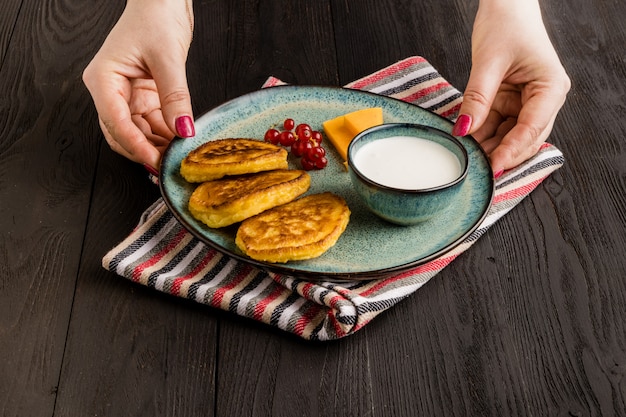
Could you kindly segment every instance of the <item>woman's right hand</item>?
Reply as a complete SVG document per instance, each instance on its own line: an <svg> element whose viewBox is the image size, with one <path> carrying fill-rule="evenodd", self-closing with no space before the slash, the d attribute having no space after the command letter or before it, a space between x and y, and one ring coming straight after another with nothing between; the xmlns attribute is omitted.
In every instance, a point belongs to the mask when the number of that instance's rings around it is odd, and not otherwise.
<svg viewBox="0 0 626 417"><path fill-rule="evenodd" d="M549 38L542 20L541 11L537 0L481 0L475 22L472 37L472 68L458 119L453 132L460 137L471 133L488 154L496 177L506 170L514 167L536 154L551 132L553 125L570 89L571 82Z"/></svg>
<svg viewBox="0 0 626 417"><path fill-rule="evenodd" d="M159 167L161 154L175 135L189 137L195 135L190 97L186 75L186 62L193 31L193 16L191 0L167 0L157 6L156 1L148 0L129 0L123 13L98 52L83 72L83 80L93 98L101 128L108 143L114 151L130 159L155 169Z"/></svg>

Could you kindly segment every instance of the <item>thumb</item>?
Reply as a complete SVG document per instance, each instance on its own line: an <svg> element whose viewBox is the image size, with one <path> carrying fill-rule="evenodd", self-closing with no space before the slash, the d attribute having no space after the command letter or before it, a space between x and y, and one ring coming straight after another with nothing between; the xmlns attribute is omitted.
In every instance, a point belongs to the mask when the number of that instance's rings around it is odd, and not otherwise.
<svg viewBox="0 0 626 417"><path fill-rule="evenodd" d="M486 121L504 75L503 71L489 59L487 64L477 64L473 65L465 91L463 95L463 101L459 111L459 115L452 131L453 136L465 136L477 130Z"/></svg>
<svg viewBox="0 0 626 417"><path fill-rule="evenodd" d="M168 127L177 135L183 138L191 137L195 135L195 129L193 119L193 113L186 75L185 61L184 59L180 62L162 62L152 68L159 68L152 74L158 90L161 104L161 108L164 119Z"/></svg>

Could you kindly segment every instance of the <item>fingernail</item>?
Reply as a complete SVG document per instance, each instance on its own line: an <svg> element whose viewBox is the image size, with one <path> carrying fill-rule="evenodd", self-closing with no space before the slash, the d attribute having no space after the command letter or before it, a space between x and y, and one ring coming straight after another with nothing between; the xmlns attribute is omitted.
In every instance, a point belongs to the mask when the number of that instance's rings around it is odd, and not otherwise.
<svg viewBox="0 0 626 417"><path fill-rule="evenodd" d="M495 172L494 173L494 179L497 179L503 175L504 171L503 169L500 169Z"/></svg>
<svg viewBox="0 0 626 417"><path fill-rule="evenodd" d="M190 116L181 116L175 120L175 125L177 133L180 137L187 138L195 136L195 129L193 121Z"/></svg>
<svg viewBox="0 0 626 417"><path fill-rule="evenodd" d="M158 177L159 176L159 172L153 167L147 164L143 164L143 166L146 170L147 171L151 174Z"/></svg>
<svg viewBox="0 0 626 417"><path fill-rule="evenodd" d="M461 114L457 119L452 131L452 135L457 136L464 136L468 134L471 126L472 120L470 116L465 114Z"/></svg>

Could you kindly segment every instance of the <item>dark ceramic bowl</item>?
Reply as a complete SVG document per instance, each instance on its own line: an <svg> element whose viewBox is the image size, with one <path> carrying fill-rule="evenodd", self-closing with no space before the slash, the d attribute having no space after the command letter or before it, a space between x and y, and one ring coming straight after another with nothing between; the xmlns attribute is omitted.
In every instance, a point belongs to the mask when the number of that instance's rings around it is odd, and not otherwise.
<svg viewBox="0 0 626 417"><path fill-rule="evenodd" d="M368 129L355 137L348 148L348 162L351 182L357 193L372 212L382 218L392 223L403 225L414 225L428 220L445 210L456 198L468 172L468 154L465 148L456 138L445 132L428 126L404 123L385 124ZM368 178L355 162L355 157L364 146L373 142L399 136L426 139L442 146L458 159L460 166L459 174L445 183L423 188L397 188L393 186L385 185ZM384 164L391 164L388 160L380 161ZM415 160L419 163L420 158L416 156ZM439 174L430 170L434 176ZM433 170L439 168L435 166Z"/></svg>

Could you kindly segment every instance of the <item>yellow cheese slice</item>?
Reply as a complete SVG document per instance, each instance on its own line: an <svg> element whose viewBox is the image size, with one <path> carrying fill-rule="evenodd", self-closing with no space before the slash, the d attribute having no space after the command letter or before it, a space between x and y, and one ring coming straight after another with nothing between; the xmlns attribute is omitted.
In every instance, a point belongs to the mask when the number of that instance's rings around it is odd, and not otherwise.
<svg viewBox="0 0 626 417"><path fill-rule="evenodd" d="M347 150L350 143L357 134L369 128L383 123L383 117L382 108L368 108L349 113L324 122L323 123L323 128L328 138L344 160L347 161Z"/></svg>
<svg viewBox="0 0 626 417"><path fill-rule="evenodd" d="M344 124L344 116L339 116L339 117L323 122L323 128L328 138L344 160L347 161L347 150L350 143L354 136L351 132L347 130Z"/></svg>
<svg viewBox="0 0 626 417"><path fill-rule="evenodd" d="M355 136L361 132L371 127L379 125L383 123L383 117L382 108L378 107L373 108L367 108L344 115L344 126Z"/></svg>

